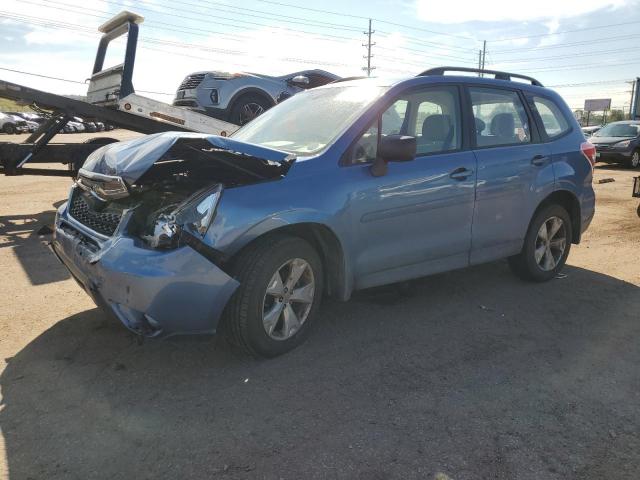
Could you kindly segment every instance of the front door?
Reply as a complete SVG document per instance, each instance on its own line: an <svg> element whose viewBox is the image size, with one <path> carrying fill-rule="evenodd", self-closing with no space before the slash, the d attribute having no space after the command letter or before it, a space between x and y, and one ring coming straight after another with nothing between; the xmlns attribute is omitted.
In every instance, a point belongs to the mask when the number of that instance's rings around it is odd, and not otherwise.
<svg viewBox="0 0 640 480"><path fill-rule="evenodd" d="M351 148L348 164L340 173L350 177L348 211L353 246L356 289L403 280L467 265L470 248L476 171L476 160L472 152L463 148L462 119L458 87L438 86L414 90L397 99ZM394 133L400 133L415 136L418 144L416 160L400 163L389 163L387 173L380 177L372 176L370 169L380 137Z"/></svg>

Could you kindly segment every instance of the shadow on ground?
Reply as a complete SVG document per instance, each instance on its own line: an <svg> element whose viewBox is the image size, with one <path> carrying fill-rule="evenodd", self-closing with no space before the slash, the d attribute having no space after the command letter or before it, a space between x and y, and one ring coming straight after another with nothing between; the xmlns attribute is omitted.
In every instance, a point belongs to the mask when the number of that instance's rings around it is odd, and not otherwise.
<svg viewBox="0 0 640 480"><path fill-rule="evenodd" d="M140 347L124 329L93 309L62 320L11 358L0 380L4 399L0 423L5 440L10 479L170 478L363 479L431 479L441 472L455 479L636 479L640 466L640 347L640 288L595 272L566 267L567 277L543 285L517 282L502 262L428 278L401 288L393 287L360 293L349 303L325 303L317 329L306 344L288 355L269 361L253 361L228 348L219 338L149 341Z"/></svg>
<svg viewBox="0 0 640 480"><path fill-rule="evenodd" d="M64 280L70 277L64 268L56 268L59 264L48 248L46 243L51 240L51 236L56 210L50 210L36 214L0 216L0 248L12 248L24 271L33 285L40 285ZM54 203L53 207L57 209L64 201Z"/></svg>

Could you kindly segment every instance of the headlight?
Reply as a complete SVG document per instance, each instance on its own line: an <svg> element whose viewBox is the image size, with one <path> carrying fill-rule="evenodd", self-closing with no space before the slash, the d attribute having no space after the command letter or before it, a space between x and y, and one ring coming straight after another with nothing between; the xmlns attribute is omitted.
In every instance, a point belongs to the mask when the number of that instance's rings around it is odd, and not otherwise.
<svg viewBox="0 0 640 480"><path fill-rule="evenodd" d="M196 232L201 236L205 235L214 216L223 188L219 185L214 189L206 192L198 196L178 213L178 221Z"/></svg>
<svg viewBox="0 0 640 480"><path fill-rule="evenodd" d="M194 236L204 237L214 217L222 192L222 186L218 185L212 189L209 189L189 199L175 208L171 213L160 213L153 224L153 231L141 237L150 247L167 249L176 248L180 242L180 233L184 230Z"/></svg>
<svg viewBox="0 0 640 480"><path fill-rule="evenodd" d="M631 140L627 140L616 143L614 146L616 148L628 148L631 142Z"/></svg>

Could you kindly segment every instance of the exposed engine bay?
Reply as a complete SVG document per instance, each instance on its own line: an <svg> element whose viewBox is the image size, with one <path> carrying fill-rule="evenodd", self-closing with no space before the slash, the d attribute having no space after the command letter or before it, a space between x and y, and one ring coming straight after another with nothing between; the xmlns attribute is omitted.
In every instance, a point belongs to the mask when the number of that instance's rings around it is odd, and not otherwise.
<svg viewBox="0 0 640 480"><path fill-rule="evenodd" d="M266 160L249 153L234 151L218 147L206 136L176 138L163 134L157 138L166 144L166 151L153 144L149 154L155 157L152 163L148 157L140 156L139 151L120 145L120 152L111 152L118 144L109 145L93 153L80 171L77 185L70 202L70 215L84 225L106 237L113 235L118 227L125 228L126 233L141 240L150 248L173 248L178 246L183 231L203 238L206 233L224 189L282 178L295 159L288 156L281 161ZM148 166L143 171L138 164L142 161ZM127 224L119 227L126 213ZM268 151L272 155L276 152L282 156L284 152ZM121 171L122 163L128 167Z"/></svg>

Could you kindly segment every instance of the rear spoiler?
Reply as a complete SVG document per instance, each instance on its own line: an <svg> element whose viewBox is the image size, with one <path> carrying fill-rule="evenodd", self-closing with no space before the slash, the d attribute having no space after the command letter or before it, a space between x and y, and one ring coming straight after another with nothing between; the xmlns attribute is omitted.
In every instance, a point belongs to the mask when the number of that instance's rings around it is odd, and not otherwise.
<svg viewBox="0 0 640 480"><path fill-rule="evenodd" d="M117 106L118 100L134 93L132 78L136 52L139 26L145 19L141 16L128 11L123 11L99 27L99 31L103 33L97 52L87 94L87 101L95 105L106 106ZM118 65L103 70L106 53L110 42L127 33L127 39L124 62Z"/></svg>

